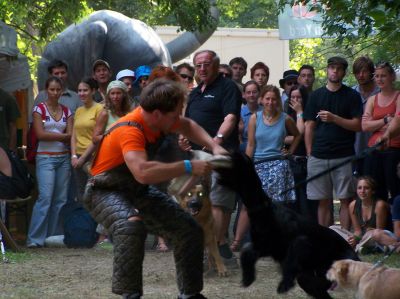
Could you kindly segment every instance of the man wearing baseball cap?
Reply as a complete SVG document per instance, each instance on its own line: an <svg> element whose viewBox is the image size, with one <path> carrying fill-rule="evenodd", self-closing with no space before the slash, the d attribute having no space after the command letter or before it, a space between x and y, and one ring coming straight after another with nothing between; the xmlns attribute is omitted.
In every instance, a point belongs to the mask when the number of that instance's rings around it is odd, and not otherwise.
<svg viewBox="0 0 400 299"><path fill-rule="evenodd" d="M94 96L96 102L101 102L105 100L106 90L108 85L111 80L112 73L111 70L109 63L104 60L100 59L97 59L93 64L92 71L93 69L93 77L97 82L99 87Z"/></svg>
<svg viewBox="0 0 400 299"><path fill-rule="evenodd" d="M119 71L116 76L116 80L118 80L124 82L128 88L128 93L131 97L132 96L132 92L133 84L136 79L135 73L132 70L126 69Z"/></svg>
<svg viewBox="0 0 400 299"><path fill-rule="evenodd" d="M355 154L354 150L355 132L361 130L362 105L360 96L356 91L342 83L348 64L344 58L337 56L327 59L327 84L313 92L310 96L304 113L305 127L305 141L308 158L307 168L308 176L312 177L323 171L343 162ZM331 206L334 192L341 202L339 218L341 226L346 229L350 229L349 203L355 195L355 187L353 183L351 162L325 175L310 181L307 186L307 196L309 200L318 200L318 223L324 226L329 226L333 224L333 218Z"/></svg>

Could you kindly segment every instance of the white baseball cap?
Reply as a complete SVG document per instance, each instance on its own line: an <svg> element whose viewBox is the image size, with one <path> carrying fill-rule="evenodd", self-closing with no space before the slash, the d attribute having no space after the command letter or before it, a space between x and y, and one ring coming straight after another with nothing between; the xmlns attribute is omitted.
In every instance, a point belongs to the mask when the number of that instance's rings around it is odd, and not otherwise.
<svg viewBox="0 0 400 299"><path fill-rule="evenodd" d="M134 71L128 69L124 69L124 70L119 71L116 76L116 80L120 80L121 78L128 77L132 77L134 81L136 79Z"/></svg>

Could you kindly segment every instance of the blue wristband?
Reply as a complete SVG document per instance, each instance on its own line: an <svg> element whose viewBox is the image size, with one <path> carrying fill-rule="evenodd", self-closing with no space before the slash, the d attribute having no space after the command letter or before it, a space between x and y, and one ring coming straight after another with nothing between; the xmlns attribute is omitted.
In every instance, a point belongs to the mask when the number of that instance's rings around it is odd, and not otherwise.
<svg viewBox="0 0 400 299"><path fill-rule="evenodd" d="M188 174L192 174L192 165L190 161L191 160L184 160L185 172Z"/></svg>

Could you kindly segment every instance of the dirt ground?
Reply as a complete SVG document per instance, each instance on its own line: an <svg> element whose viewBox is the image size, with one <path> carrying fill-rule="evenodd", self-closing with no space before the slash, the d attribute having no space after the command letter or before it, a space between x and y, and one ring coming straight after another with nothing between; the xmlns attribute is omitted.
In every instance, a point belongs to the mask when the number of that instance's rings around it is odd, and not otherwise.
<svg viewBox="0 0 400 299"><path fill-rule="evenodd" d="M11 263L0 263L0 298L84 298L121 298L111 293L112 251L112 245L106 244L90 249L45 248L25 250L23 254L13 254L9 255ZM257 267L258 273L256 282L249 288L240 287L241 274L239 269L229 269L229 277L219 278L214 273L205 277L203 294L210 299L219 298L231 298L235 299L248 298L308 298L304 292L298 287L292 290L286 295L277 295L276 289L280 275L278 274L276 264L269 259L263 259L258 262ZM165 298L177 298L177 293L172 252L162 253L147 249L144 264L144 298L158 299ZM334 298L345 298L341 295Z"/></svg>

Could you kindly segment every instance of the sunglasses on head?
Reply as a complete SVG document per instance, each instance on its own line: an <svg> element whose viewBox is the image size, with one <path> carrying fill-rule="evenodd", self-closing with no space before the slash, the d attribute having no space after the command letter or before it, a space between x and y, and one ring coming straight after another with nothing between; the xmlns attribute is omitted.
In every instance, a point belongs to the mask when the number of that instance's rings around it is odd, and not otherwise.
<svg viewBox="0 0 400 299"><path fill-rule="evenodd" d="M193 81L193 77L182 73L183 74L179 74L179 76L183 79L188 79L189 81Z"/></svg>

